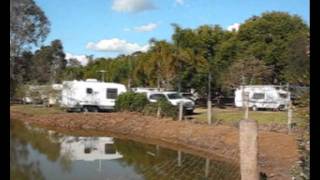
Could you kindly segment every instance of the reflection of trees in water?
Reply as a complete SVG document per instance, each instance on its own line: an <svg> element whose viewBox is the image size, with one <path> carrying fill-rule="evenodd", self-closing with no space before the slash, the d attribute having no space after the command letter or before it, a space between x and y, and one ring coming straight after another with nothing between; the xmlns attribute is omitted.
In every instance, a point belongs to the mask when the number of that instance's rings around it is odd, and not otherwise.
<svg viewBox="0 0 320 180"><path fill-rule="evenodd" d="M11 133L12 129L11 128L10 137L10 179L15 180L30 180L28 179L40 180L45 179L41 172L39 168L39 162L28 162L29 152L27 148L27 144L25 141L18 139Z"/></svg>
<svg viewBox="0 0 320 180"><path fill-rule="evenodd" d="M32 148L38 151L42 154L46 156L48 161L54 162L58 161L59 162L63 171L71 172L71 162L70 154L60 155L60 146L59 139L62 136L56 133L50 134L46 130L42 129L32 128L27 128L22 122L15 120L11 120L10 127L10 160L11 172L10 174L15 177L11 179L44 179L39 168L39 162L31 162L28 164L22 164L28 160L29 152L26 145L31 144ZM21 162L23 159L23 163Z"/></svg>
<svg viewBox="0 0 320 180"><path fill-rule="evenodd" d="M50 136L47 131L43 130L36 129L34 130L30 128L27 129L23 123L19 121L15 121L11 123L13 124L13 126L11 130L14 137L20 139L21 141L28 142L32 147L40 152L40 153L45 155L49 161L56 162L60 155L60 143L51 141L53 136L50 137Z"/></svg>
<svg viewBox="0 0 320 180"><path fill-rule="evenodd" d="M209 160L206 163L206 159L201 157L197 157L189 154L181 153L181 160L178 165L178 155L177 151L170 150L168 149L158 148L154 145L141 144L137 142L126 140L115 139L115 143L116 149L124 156L120 163L124 166L133 166L138 173L144 176L145 179L191 179L240 179L239 166L234 164L220 161Z"/></svg>
<svg viewBox="0 0 320 180"><path fill-rule="evenodd" d="M70 152L67 152L61 155L59 159L59 163L64 173L65 172L71 172L72 168L72 152L68 151Z"/></svg>

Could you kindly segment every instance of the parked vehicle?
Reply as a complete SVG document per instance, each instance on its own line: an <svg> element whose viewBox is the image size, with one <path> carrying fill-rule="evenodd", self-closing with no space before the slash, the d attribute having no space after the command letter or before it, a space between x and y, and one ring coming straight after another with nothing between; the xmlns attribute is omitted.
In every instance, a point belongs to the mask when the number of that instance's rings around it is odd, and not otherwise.
<svg viewBox="0 0 320 180"><path fill-rule="evenodd" d="M152 91L147 93L147 97L150 102L157 102L161 97L166 98L173 106L177 106L181 103L183 103L184 110L189 114L192 114L195 107L195 105L194 101L191 100L183 97L178 92L174 91L162 91L164 92L158 91Z"/></svg>
<svg viewBox="0 0 320 180"><path fill-rule="evenodd" d="M62 84L52 84L50 85L31 85L27 86L27 88L25 92L25 96L22 99L23 103L26 104L44 104L50 106L57 104L59 104L61 97Z"/></svg>
<svg viewBox="0 0 320 180"><path fill-rule="evenodd" d="M122 84L105 82L99 82L95 79L88 79L85 81L64 81L63 84L62 93L61 106L66 108L70 111L74 111L95 112L105 110L113 110L115 106L115 101L118 95L127 91L126 87Z"/></svg>
<svg viewBox="0 0 320 180"><path fill-rule="evenodd" d="M288 106L290 99L290 97L289 92L284 90L281 86L269 85L250 85L246 86L241 86L235 90L235 106L238 107L243 107L244 103L244 99L241 95L246 94L248 95L248 107L255 111L259 109L270 109L285 110L289 107Z"/></svg>
<svg viewBox="0 0 320 180"><path fill-rule="evenodd" d="M197 99L197 98L194 94L190 93L183 92L182 94L181 92L182 97L187 98L185 99L189 99L195 102Z"/></svg>

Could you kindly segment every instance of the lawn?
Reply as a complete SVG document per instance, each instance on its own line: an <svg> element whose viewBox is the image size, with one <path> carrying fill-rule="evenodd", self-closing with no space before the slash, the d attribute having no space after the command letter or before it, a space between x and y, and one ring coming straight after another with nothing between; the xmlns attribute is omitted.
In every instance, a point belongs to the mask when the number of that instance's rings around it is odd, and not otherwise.
<svg viewBox="0 0 320 180"><path fill-rule="evenodd" d="M16 110L22 112L31 114L36 115L56 114L62 113L66 112L61 109L62 108L56 107L51 107L49 108L44 106L38 105L11 105L10 108L10 110Z"/></svg>
<svg viewBox="0 0 320 180"><path fill-rule="evenodd" d="M287 112L285 111L274 112L272 111L249 111L249 119L253 119L258 121L259 124L287 124ZM212 113L212 121L216 121L218 120L227 123L233 123L243 119L244 115L244 111L240 109L236 108L228 108L224 109L220 108L213 108ZM194 114L190 116L196 120L201 121L207 121L207 112L206 114L207 109L203 108L196 108ZM296 116L297 115L293 114L293 121L297 120Z"/></svg>
<svg viewBox="0 0 320 180"><path fill-rule="evenodd" d="M257 120L259 124L287 124L287 112L285 111L276 112L270 111L249 111L249 119ZM235 108L227 108L223 109L214 107L212 110L212 122L219 121L226 123L233 123L237 122L242 119L243 119L244 113L241 109ZM27 105L14 105L9 107L12 110L16 110L22 112L29 113L35 115L40 115L55 114L66 113L61 108L57 107L49 107L51 108L41 106ZM193 115L189 115L188 117L193 119L197 121L207 122L207 109L203 108L196 108ZM297 118L295 113L293 113L293 122L299 122L299 119Z"/></svg>

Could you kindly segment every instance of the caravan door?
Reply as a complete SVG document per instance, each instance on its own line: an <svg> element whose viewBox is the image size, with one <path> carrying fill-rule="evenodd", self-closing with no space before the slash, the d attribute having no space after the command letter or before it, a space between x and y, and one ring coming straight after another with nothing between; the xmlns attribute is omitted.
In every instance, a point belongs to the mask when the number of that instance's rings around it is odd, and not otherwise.
<svg viewBox="0 0 320 180"><path fill-rule="evenodd" d="M89 87L87 88L86 89L86 96L84 98L84 104L87 105L94 105L98 106L99 104L99 96L98 98L99 93L98 91L94 91L93 88Z"/></svg>

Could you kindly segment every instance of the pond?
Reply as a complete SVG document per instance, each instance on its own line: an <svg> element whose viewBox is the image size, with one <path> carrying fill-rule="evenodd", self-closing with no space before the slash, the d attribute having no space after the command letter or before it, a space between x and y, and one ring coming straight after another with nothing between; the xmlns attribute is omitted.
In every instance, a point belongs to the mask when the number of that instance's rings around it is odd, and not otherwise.
<svg viewBox="0 0 320 180"><path fill-rule="evenodd" d="M159 145L147 144L130 140L103 136L99 137L95 136L81 136L69 135L54 131L23 124L21 121L11 120L10 129L10 173L11 179L23 179L76 180L87 179L96 180L100 179L107 180L138 180L179 179L183 180L190 179L240 179L239 167L228 163L190 154L182 150L175 150L164 148Z"/></svg>

